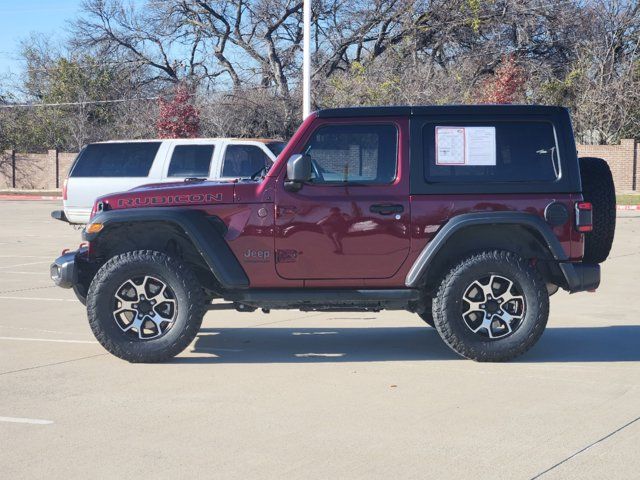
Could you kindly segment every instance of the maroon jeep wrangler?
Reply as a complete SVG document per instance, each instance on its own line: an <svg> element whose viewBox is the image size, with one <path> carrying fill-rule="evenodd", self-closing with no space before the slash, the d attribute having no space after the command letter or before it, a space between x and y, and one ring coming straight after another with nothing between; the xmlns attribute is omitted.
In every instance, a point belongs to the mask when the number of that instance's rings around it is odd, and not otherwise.
<svg viewBox="0 0 640 480"><path fill-rule="evenodd" d="M99 198L83 235L86 246L59 257L51 267L51 277L61 287L72 288L87 307L90 326L99 342L114 355L132 362L158 362L173 357L187 347L198 333L205 311L228 307L244 312L282 308L309 311L352 311L409 310L437 329L444 342L462 356L480 361L505 361L523 353L536 344L547 324L550 296L560 288L574 293L598 288L601 262L608 256L615 228L615 196L610 170L602 159L577 157L569 114L564 108L540 106L427 106L330 109L314 113L304 122L270 170L257 171L253 179L214 183L195 178L172 184L150 185Z"/></svg>

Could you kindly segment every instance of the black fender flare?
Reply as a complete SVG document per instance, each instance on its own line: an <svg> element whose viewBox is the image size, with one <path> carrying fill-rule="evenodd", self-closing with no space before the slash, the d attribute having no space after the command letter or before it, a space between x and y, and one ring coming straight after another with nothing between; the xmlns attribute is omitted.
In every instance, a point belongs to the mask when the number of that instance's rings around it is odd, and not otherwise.
<svg viewBox="0 0 640 480"><path fill-rule="evenodd" d="M94 217L89 224L100 223L104 226L100 232L87 234L86 227L83 231L83 239L90 242L94 241L105 231L110 227L117 224L143 222L148 221L163 222L177 226L184 232L204 259L213 275L225 289L244 289L249 287L249 280L244 270L225 240L223 234L211 221L218 218L213 216L208 216L202 211L177 207L152 207L150 208L141 208L103 211Z"/></svg>
<svg viewBox="0 0 640 480"><path fill-rule="evenodd" d="M568 258L562 246L550 227L542 218L532 214L517 212L479 212L458 215L452 218L442 227L428 244L423 249L406 276L405 285L410 288L414 288L418 286L429 265L451 237L457 232L464 228L477 225L520 225L539 234L556 261L565 262Z"/></svg>

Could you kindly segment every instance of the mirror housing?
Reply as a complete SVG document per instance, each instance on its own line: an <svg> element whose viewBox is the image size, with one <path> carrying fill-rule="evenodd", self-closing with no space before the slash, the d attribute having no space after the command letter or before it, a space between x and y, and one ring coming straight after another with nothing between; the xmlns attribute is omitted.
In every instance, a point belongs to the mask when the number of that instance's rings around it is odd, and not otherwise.
<svg viewBox="0 0 640 480"><path fill-rule="evenodd" d="M309 155L295 154L290 157L287 163L287 178L284 185L287 191L297 191L301 189L303 184L311 179L312 173L312 167L311 158Z"/></svg>

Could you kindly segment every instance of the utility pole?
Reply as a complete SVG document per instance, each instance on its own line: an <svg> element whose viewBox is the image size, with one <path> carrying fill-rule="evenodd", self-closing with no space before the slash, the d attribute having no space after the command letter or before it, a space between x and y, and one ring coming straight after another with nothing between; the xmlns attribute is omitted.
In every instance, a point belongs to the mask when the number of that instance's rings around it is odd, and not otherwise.
<svg viewBox="0 0 640 480"><path fill-rule="evenodd" d="M311 48L311 0L303 0L303 83L303 120L309 116L311 109L311 56L310 52Z"/></svg>

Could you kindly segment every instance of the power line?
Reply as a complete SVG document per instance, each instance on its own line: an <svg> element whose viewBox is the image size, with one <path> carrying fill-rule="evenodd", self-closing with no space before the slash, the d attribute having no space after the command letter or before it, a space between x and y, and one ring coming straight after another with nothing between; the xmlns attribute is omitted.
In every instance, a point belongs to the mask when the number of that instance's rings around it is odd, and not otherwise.
<svg viewBox="0 0 640 480"><path fill-rule="evenodd" d="M13 104L0 105L0 108L4 109L15 108L26 108L49 107L72 106L79 106L99 104L105 104L120 103L136 101L142 101L157 100L161 97L156 96L154 97L122 98L123 99L105 100L93 100L78 102L45 103L35 103Z"/></svg>

